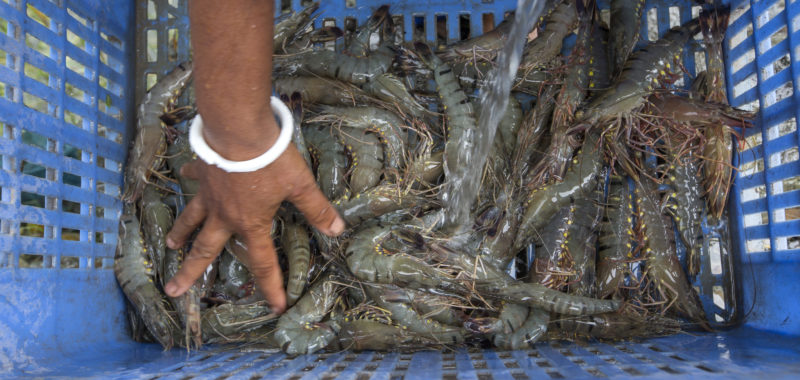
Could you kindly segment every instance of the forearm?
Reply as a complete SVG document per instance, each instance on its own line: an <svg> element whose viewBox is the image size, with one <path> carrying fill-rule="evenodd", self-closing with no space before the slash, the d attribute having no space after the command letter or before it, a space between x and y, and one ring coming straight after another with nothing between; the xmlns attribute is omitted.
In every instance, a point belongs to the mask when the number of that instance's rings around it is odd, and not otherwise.
<svg viewBox="0 0 800 380"><path fill-rule="evenodd" d="M277 138L279 132L270 107L272 60L274 2L262 0L191 0L190 5L190 17L194 63L194 79L198 110L204 120L204 135L209 145L224 157L233 160L244 160L254 158L269 149Z"/></svg>

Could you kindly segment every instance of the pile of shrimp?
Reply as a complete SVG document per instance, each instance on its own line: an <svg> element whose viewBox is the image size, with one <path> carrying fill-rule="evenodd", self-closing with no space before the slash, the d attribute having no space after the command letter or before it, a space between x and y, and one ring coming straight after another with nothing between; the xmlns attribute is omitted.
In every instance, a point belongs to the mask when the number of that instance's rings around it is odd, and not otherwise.
<svg viewBox="0 0 800 380"><path fill-rule="evenodd" d="M448 225L442 207L442 187L455 167L468 164L459 155L476 124L480 91L511 28L508 20L486 34L445 46L430 46L423 41L405 42L386 5L379 8L362 26L346 31L333 27L311 29L317 5L290 15L275 26L274 86L295 116L293 142L348 226L342 237L330 238L312 230L293 207L286 203L276 214L273 235L283 261L289 309L282 316L272 313L242 260L248 248L234 238L188 293L175 300L164 296L163 285L176 271L186 252L168 249L164 240L177 212L197 190L197 183L180 176L180 166L193 159L184 130L195 112L191 100L177 100L191 75L191 63L183 63L151 89L139 109L138 131L129 158L115 272L129 303L134 338L190 348L210 343L254 343L278 347L290 355L342 349L408 350L491 344L501 349L521 349L547 339L635 339L711 327L691 281L710 264L700 223L724 223L732 172L732 145L740 130L752 125L753 114L726 105L721 43L729 11L706 4L701 15L637 50L644 0L611 0L610 27L601 21L594 0L550 0L526 46L511 97L480 178L482 188L472 207L469 225ZM699 33L709 54L708 70L697 75L690 89L677 88L675 81L684 74L680 56ZM562 56L563 40L577 30L574 48Z"/></svg>

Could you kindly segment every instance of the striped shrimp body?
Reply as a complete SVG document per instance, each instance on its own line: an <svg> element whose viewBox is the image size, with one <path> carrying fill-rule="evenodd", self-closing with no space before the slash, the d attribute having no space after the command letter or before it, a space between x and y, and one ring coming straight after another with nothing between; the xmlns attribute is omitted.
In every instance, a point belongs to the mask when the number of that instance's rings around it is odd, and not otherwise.
<svg viewBox="0 0 800 380"><path fill-rule="evenodd" d="M289 56L274 56L275 76L284 77L308 74L335 79L357 85L361 85L388 71L395 58L395 51L388 43L385 43L366 57L356 57L327 50L313 50Z"/></svg>
<svg viewBox="0 0 800 380"><path fill-rule="evenodd" d="M582 197L595 189L598 176L603 165L600 155L600 144L599 131L591 130L584 139L583 146L574 159L564 178L564 181L534 190L528 197L524 205L526 209L519 229L519 233L514 246L515 251L522 249L532 242L536 235L536 231L540 230L557 211L570 203L572 198Z"/></svg>
<svg viewBox="0 0 800 380"><path fill-rule="evenodd" d="M116 251L114 266L114 272L123 292L134 307L139 316L143 319L145 325L152 336L166 349L170 349L174 344L173 333L178 327L165 307L165 301L163 295L157 288L153 280L154 272L148 257L141 234L139 222L132 205L126 203L120 222L120 235Z"/></svg>
<svg viewBox="0 0 800 380"><path fill-rule="evenodd" d="M245 265L227 248L219 255L219 263L218 270L219 282L215 284L215 288L220 288L222 293L226 296L231 298L232 301L236 301L247 296L249 286L247 285L254 281L254 278Z"/></svg>
<svg viewBox="0 0 800 380"><path fill-rule="evenodd" d="M655 185L649 182L642 182L635 190L638 214L641 226L645 232L643 243L645 247L645 268L649 277L654 283L658 296L664 303L664 308L668 309L674 306L679 313L696 322L707 325L704 311L695 292L691 287L677 257L672 226L662 213L658 203L653 197L657 190Z"/></svg>
<svg viewBox="0 0 800 380"><path fill-rule="evenodd" d="M639 35L641 27L643 8L644 10L645 0L612 0L610 3L610 25L614 26L610 29L609 38L609 45L608 54L614 78L622 71L624 65L634 48L639 39Z"/></svg>
<svg viewBox="0 0 800 380"><path fill-rule="evenodd" d="M368 220L396 211L427 205L429 202L425 197L407 192L396 185L390 184L384 184L375 187L364 192L353 195L346 195L333 202L334 206L349 227L356 226Z"/></svg>
<svg viewBox="0 0 800 380"><path fill-rule="evenodd" d="M311 257L310 248L310 239L309 234L305 227L295 221L284 223L281 238L282 247L288 258L289 265L286 291L287 293L287 305L291 306L300 298L306 285Z"/></svg>
<svg viewBox="0 0 800 380"><path fill-rule="evenodd" d="M167 163L171 170L174 177L177 178L180 185L182 195L187 204L199 190L199 184L196 180L185 177L180 174L180 169L186 164L194 160L194 153L189 145L188 136L179 135L173 143L168 146L167 151Z"/></svg>
<svg viewBox="0 0 800 380"><path fill-rule="evenodd" d="M512 157L512 174L514 179L521 178L528 173L530 164L535 161L532 159L536 152L541 150L540 146L543 137L549 129L552 114L555 107L555 102L551 101L557 96L559 90L559 86L551 84L546 86L538 96L536 103L524 117L520 126Z"/></svg>
<svg viewBox="0 0 800 380"><path fill-rule="evenodd" d="M556 339L573 339L577 337L615 340L619 340L670 335L679 332L681 328L681 323L674 319L653 314L646 316L642 316L617 312L583 317L561 317L551 320L549 338Z"/></svg>
<svg viewBox="0 0 800 380"><path fill-rule="evenodd" d="M578 35L567 64L567 74L557 99L550 126L551 142L543 158L531 171L536 174L532 186L538 187L551 180L559 181L563 179L564 172L571 159L577 144L575 136L569 132L573 124L575 110L584 102L589 82L589 47L592 34L592 10L583 8L583 0L578 0L576 4L580 5Z"/></svg>
<svg viewBox="0 0 800 380"><path fill-rule="evenodd" d="M512 303L501 303L500 312L497 317L478 318L472 318L465 321L464 325L466 329L474 333L483 334L491 334L493 339L495 336L503 334L511 334L523 324L528 314L528 306Z"/></svg>
<svg viewBox="0 0 800 380"><path fill-rule="evenodd" d="M354 235L345 252L346 260L351 273L361 280L376 283L397 285L417 289L433 289L451 284L450 274L402 252L391 252L383 247L383 243L393 237L393 227L374 223L363 228Z"/></svg>
<svg viewBox="0 0 800 380"><path fill-rule="evenodd" d="M192 74L192 62L185 62L180 64L172 71L155 84L145 96L137 112L137 127L133 145L129 153L125 181L125 190L122 199L127 202L135 202L140 198L146 186L153 171L157 170L163 162L163 155L167 148L166 143L166 137L160 116L171 107L182 91Z"/></svg>
<svg viewBox="0 0 800 380"><path fill-rule="evenodd" d="M473 105L462 89L451 67L434 55L426 44L416 43L416 47L427 64L434 73L434 80L437 86L438 94L441 100L447 120L447 132L445 148L445 176L449 177L456 167L463 165L468 161L468 156L472 146L476 143L475 138L476 119Z"/></svg>
<svg viewBox="0 0 800 380"><path fill-rule="evenodd" d="M364 25L361 26L358 31L354 33L346 39L345 43L348 51L352 56L359 57L365 57L370 51L370 37L378 33L382 40L389 39L392 33L393 23L389 13L389 5L383 5L376 9Z"/></svg>
<svg viewBox="0 0 800 380"><path fill-rule="evenodd" d="M320 104L336 106L353 106L354 104L371 103L371 97L357 86L352 84L333 79L314 76L292 76L290 77L281 77L274 80L273 84L277 93L291 95L289 94L299 93L304 103L311 104Z"/></svg>
<svg viewBox="0 0 800 380"><path fill-rule="evenodd" d="M520 104L513 96L510 96L506 110L503 117L498 124L496 133L490 157L495 169L495 175L504 175L507 171L509 164L507 157L511 155L516 144L517 135L523 118L522 111Z"/></svg>
<svg viewBox="0 0 800 380"><path fill-rule="evenodd" d="M601 209L597 200L599 194L603 194L598 191L585 198L578 198L574 200L573 205L575 212L574 222L570 226L569 236L566 243L571 256L575 272L569 280L569 294L588 296L595 296L596 291L595 282L596 243L597 237L595 231L601 216Z"/></svg>
<svg viewBox="0 0 800 380"><path fill-rule="evenodd" d="M311 120L324 121L339 123L343 126L374 132L378 135L384 146L384 162L387 167L398 171L403 168L406 155L407 134L406 127L408 123L398 116L390 111L375 107L340 107L320 106L319 110L322 115Z"/></svg>
<svg viewBox="0 0 800 380"><path fill-rule="evenodd" d="M523 51L523 56L520 62L520 70L524 73L537 69L544 65L555 57L561 52L564 38L568 36L574 29L578 21L575 0L566 0L557 5L553 11L544 20L545 27L539 34L537 38L527 43Z"/></svg>
<svg viewBox="0 0 800 380"><path fill-rule="evenodd" d="M394 107L398 107L401 111L415 117L419 118L425 116L428 112L409 92L407 88L400 78L390 73L385 73L375 77L370 81L362 85L362 89L371 95L389 104Z"/></svg>
<svg viewBox="0 0 800 380"><path fill-rule="evenodd" d="M547 331L550 318L550 313L544 310L533 307L527 309L527 315L522 325L510 333L503 333L495 334L492 340L495 346L502 349L513 350L528 348L535 348L535 343L542 339L545 335Z"/></svg>
<svg viewBox="0 0 800 380"><path fill-rule="evenodd" d="M588 123L624 116L644 103L647 97L653 93L660 78L667 75L668 71L680 61L684 47L691 37L699 31L699 22L695 19L681 26L674 28L667 32L665 36L631 55L620 74L608 89L602 92L583 109L576 112L576 118Z"/></svg>
<svg viewBox="0 0 800 380"><path fill-rule="evenodd" d="M279 53L286 46L288 42L294 35L311 21L311 15L319 8L319 2L315 2L310 5L299 12L294 13L277 23L274 28L273 41L273 45L274 53Z"/></svg>
<svg viewBox="0 0 800 380"><path fill-rule="evenodd" d="M346 190L344 174L347 166L347 159L344 146L340 141L339 136L333 135L333 130L325 126L321 126L316 125L310 125L303 129L303 134L312 154L317 159L318 165L316 170L317 174L317 181L322 191L328 199L335 199L343 195Z"/></svg>
<svg viewBox="0 0 800 380"><path fill-rule="evenodd" d="M701 226L704 203L702 197L702 185L699 176L700 166L696 158L684 155L676 165L669 165L669 179L674 191L670 195L671 200L670 211L678 229L678 234L686 249L687 257L687 271L689 276L694 276L699 273L703 246L703 234Z"/></svg>
<svg viewBox="0 0 800 380"><path fill-rule="evenodd" d="M261 329L267 322L270 330L273 328L277 319L277 315L272 313L265 301L242 305L231 304L229 303L218 305L203 312L202 317L203 340L208 343L224 343L240 341L247 331Z"/></svg>
<svg viewBox="0 0 800 380"><path fill-rule="evenodd" d="M141 208L141 215L143 234L149 248L150 259L156 271L156 276L160 284L164 286L169 278L163 278L165 261L164 259L166 248L166 234L171 229L173 221L172 213L169 207L162 202L159 192L154 186L147 186L142 197Z"/></svg>
<svg viewBox="0 0 800 380"><path fill-rule="evenodd" d="M354 193L360 193L374 187L380 182L384 166L383 159L383 148L378 137L374 134L364 130L342 127L340 130L343 142L350 158L349 179L349 189Z"/></svg>
<svg viewBox="0 0 800 380"><path fill-rule="evenodd" d="M529 276L532 282L538 283L553 289L563 289L573 269L573 260L566 243L570 234L570 226L574 224L575 214L575 206L569 205L564 207L554 215L536 238L535 255L535 261Z"/></svg>
<svg viewBox="0 0 800 380"><path fill-rule="evenodd" d="M489 60L493 59L497 51L502 48L510 32L513 18L510 18L503 21L493 29L478 36L454 43L437 54L440 59L446 62L465 59L470 60L477 56Z"/></svg>
<svg viewBox="0 0 800 380"><path fill-rule="evenodd" d="M297 302L282 315L278 321L274 335L274 340L283 351L289 355L310 354L326 347L336 336L334 330L326 324L320 322L328 313L334 305L339 295L339 286L332 280L332 276L328 273L317 279L308 290Z"/></svg>
<svg viewBox="0 0 800 380"><path fill-rule="evenodd" d="M366 286L365 290L369 297L373 299L379 307L389 312L392 322L412 332L420 334L443 344L459 344L464 342L464 330L458 327L443 325L436 321L430 318L424 318L407 303L401 302L392 302L386 299L383 292L384 287L389 291L396 290L396 287L389 285L381 286Z"/></svg>
<svg viewBox="0 0 800 380"><path fill-rule="evenodd" d="M628 266L627 261L633 258L633 253L635 241L633 228L634 206L633 197L625 177L613 175L611 180L605 205L604 216L599 226L600 234L598 241L597 265L596 270L597 294L598 298L606 298L617 293L623 283Z"/></svg>
<svg viewBox="0 0 800 380"><path fill-rule="evenodd" d="M293 118L293 130L292 141L296 148L304 159L309 168L313 168L313 163L307 146L305 142L305 138L302 132L303 111L302 104L302 97L300 93L295 92L288 96L285 94L281 94L281 100L289 106L291 110Z"/></svg>
<svg viewBox="0 0 800 380"><path fill-rule="evenodd" d="M393 325L370 319L346 317L340 324L340 329L338 333L339 344L342 349L358 351L364 350L387 351L402 349L417 349L441 346L438 342L428 336L412 332L397 325Z"/></svg>

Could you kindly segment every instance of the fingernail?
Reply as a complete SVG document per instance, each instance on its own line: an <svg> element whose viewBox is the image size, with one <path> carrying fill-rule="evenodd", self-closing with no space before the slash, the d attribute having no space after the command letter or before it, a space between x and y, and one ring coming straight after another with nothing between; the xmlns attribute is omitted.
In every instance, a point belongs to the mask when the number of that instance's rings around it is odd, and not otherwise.
<svg viewBox="0 0 800 380"><path fill-rule="evenodd" d="M178 291L178 286L173 283L174 282L170 282L166 284L164 289L168 296L173 297L175 296Z"/></svg>
<svg viewBox="0 0 800 380"><path fill-rule="evenodd" d="M175 249L179 248L175 241L170 237L168 236L166 239L166 243L169 248L171 249Z"/></svg>
<svg viewBox="0 0 800 380"><path fill-rule="evenodd" d="M345 222L341 219L342 218L337 216L333 222L331 223L330 227L329 227L332 234L337 236L344 232L345 226Z"/></svg>

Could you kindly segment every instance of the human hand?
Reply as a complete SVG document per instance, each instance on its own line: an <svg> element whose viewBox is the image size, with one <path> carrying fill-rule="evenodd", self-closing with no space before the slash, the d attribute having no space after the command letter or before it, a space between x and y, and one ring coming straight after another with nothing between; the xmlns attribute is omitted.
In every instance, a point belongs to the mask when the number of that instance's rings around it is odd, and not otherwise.
<svg viewBox="0 0 800 380"><path fill-rule="evenodd" d="M268 301L273 312L280 313L286 309L286 298L281 271L270 234L273 217L283 200L291 201L305 216L311 225L328 236L335 236L342 233L345 223L319 189L308 167L294 145L290 145L286 151L274 162L258 171L246 173L229 173L197 159L181 168L181 175L200 181L200 190L179 216L167 237L167 245L174 249L181 247L196 228L203 225L179 271L165 286L165 292L171 297L178 297L188 290L220 253L224 245L233 234L238 234L248 246L247 266L256 279L258 287Z"/></svg>

